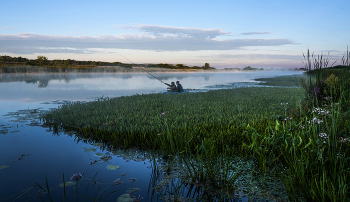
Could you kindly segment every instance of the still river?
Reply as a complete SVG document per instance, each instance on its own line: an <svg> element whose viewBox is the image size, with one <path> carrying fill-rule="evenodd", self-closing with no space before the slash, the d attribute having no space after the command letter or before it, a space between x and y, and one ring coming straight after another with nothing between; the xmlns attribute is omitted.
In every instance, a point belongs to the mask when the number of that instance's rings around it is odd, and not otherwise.
<svg viewBox="0 0 350 202"><path fill-rule="evenodd" d="M122 150L112 150L103 145L79 139L66 132L53 133L49 128L43 127L38 118L41 113L71 101L90 102L102 97L110 97L128 96L136 94L161 93L165 91L167 86L147 73L41 73L37 74L0 74L0 201L25 201L40 201L38 190L44 201L49 201L48 196L35 184L39 184L45 190L49 184L50 195L54 201L63 201L64 189L58 185L64 180L69 182L71 175L81 173L85 176L79 181L78 190L75 185L66 187L66 193L68 201L78 191L79 201L83 200L84 194L92 199L106 188L108 188L102 195L117 191L105 197L102 201L116 201L120 195L128 193L132 196L143 197L142 201L160 201L161 194L155 192L155 166L162 166L160 161L156 161L159 165L153 164L151 159L161 159L154 156L147 151L140 151L136 149ZM152 73L158 78L164 82L168 83L179 80L183 87L191 92L212 90L224 88L245 87L254 86L254 78L271 77L282 75L300 74L302 72L288 71L262 71L258 72L215 72L177 73ZM107 169L107 165L117 165L121 167L116 170ZM187 194L191 195L191 190L187 190Z"/></svg>

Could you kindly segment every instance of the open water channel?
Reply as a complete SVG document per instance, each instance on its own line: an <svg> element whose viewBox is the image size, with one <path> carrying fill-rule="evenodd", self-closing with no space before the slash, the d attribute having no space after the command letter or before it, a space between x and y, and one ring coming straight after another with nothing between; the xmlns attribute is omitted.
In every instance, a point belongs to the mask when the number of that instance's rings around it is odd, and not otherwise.
<svg viewBox="0 0 350 202"><path fill-rule="evenodd" d="M102 195L106 195L113 191L117 191L102 199L102 201L116 201L120 195L128 193L132 196L143 197L142 201L161 201L162 195L171 193L175 190L168 189L160 193L156 191L157 182L161 182L159 170L164 164L159 157L155 156L149 151L142 151L135 149L121 150L108 148L108 146L78 138L68 132L55 133L43 126L39 119L40 114L66 103L73 101L90 102L102 97L110 97L128 96L137 94L160 93L164 92L167 86L148 74L144 73L41 73L37 74L0 74L0 201L41 201L39 195L46 201L50 201L47 192L41 190L37 183L45 190L49 186L50 195L53 201L63 201L64 195L64 188L59 185L64 181L68 182L74 174L83 174L77 190L76 185L66 186L67 201L84 201L83 195L93 199L106 188ZM258 72L207 72L185 73L151 73L166 83L179 80L183 87L191 92L204 91L226 88L247 87L255 85L254 78L271 77L285 75L299 74L302 72L288 71L262 71ZM196 195L193 188L182 187L183 195L190 198ZM248 199L242 196L241 201L245 201ZM78 199L74 197L78 190ZM116 165L120 168L114 167L109 165ZM91 201L87 197L85 201ZM177 183L173 179L172 183Z"/></svg>

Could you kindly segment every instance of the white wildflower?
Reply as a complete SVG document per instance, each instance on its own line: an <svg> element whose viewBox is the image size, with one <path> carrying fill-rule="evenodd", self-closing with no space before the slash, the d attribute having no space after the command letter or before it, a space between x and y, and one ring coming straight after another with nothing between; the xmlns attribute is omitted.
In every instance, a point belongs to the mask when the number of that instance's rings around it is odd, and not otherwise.
<svg viewBox="0 0 350 202"><path fill-rule="evenodd" d="M318 133L319 137L326 139L328 139L328 135L325 133L319 133L319 135Z"/></svg>

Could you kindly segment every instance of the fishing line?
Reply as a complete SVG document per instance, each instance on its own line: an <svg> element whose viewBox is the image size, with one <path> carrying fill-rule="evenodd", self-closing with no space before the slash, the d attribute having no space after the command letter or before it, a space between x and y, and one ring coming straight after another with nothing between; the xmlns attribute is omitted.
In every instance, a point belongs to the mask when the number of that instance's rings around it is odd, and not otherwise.
<svg viewBox="0 0 350 202"><path fill-rule="evenodd" d="M161 80L147 71L142 68L140 68L141 70L147 73L161 82L165 84L167 84ZM118 53L116 53L123 57L130 62L135 65L136 65L136 64L129 60L129 59Z"/></svg>

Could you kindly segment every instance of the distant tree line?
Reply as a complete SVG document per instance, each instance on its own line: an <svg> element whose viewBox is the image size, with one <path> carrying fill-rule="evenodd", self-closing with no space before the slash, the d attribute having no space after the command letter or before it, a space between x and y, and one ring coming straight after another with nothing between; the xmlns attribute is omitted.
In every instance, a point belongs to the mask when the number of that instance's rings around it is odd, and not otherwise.
<svg viewBox="0 0 350 202"><path fill-rule="evenodd" d="M67 68L71 67L80 68L89 68L99 66L118 66L126 68L132 68L133 66L149 68L152 67L162 68L177 69L214 69L216 68L210 67L209 63L205 63L205 65L201 67L199 66L194 66L190 67L183 64L176 64L176 65L165 63L166 64L161 63L157 64L132 64L117 62L112 62L90 61L79 61L70 59L64 60L50 60L44 56L37 56L37 59L30 59L19 57L13 57L4 55L6 56L0 56L0 65L26 65L33 66L56 67L63 67Z"/></svg>
<svg viewBox="0 0 350 202"><path fill-rule="evenodd" d="M37 56L37 59L30 59L19 57L14 57L8 56L4 55L6 56L0 56L0 64L13 65L23 65L38 66L42 66L63 67L70 67L74 66L78 67L82 67L109 66L120 66L128 68L133 68L131 67L135 64L127 64L119 62L112 62L90 61L79 61L70 59L64 60L49 60L47 57L43 56Z"/></svg>
<svg viewBox="0 0 350 202"><path fill-rule="evenodd" d="M261 71L265 70L262 68L258 69L260 68L254 68L250 66L246 66L248 67L244 67L243 69L237 67L229 68L225 68L225 70L230 70L245 71Z"/></svg>
<svg viewBox="0 0 350 202"><path fill-rule="evenodd" d="M184 65L185 64L176 64L176 65L165 63L166 64L162 63L158 63L160 64L148 64L147 67L165 68L174 69L207 69L205 70L214 69L216 68L210 67L209 63L205 63L205 65L201 67L199 66L192 66L192 67Z"/></svg>

